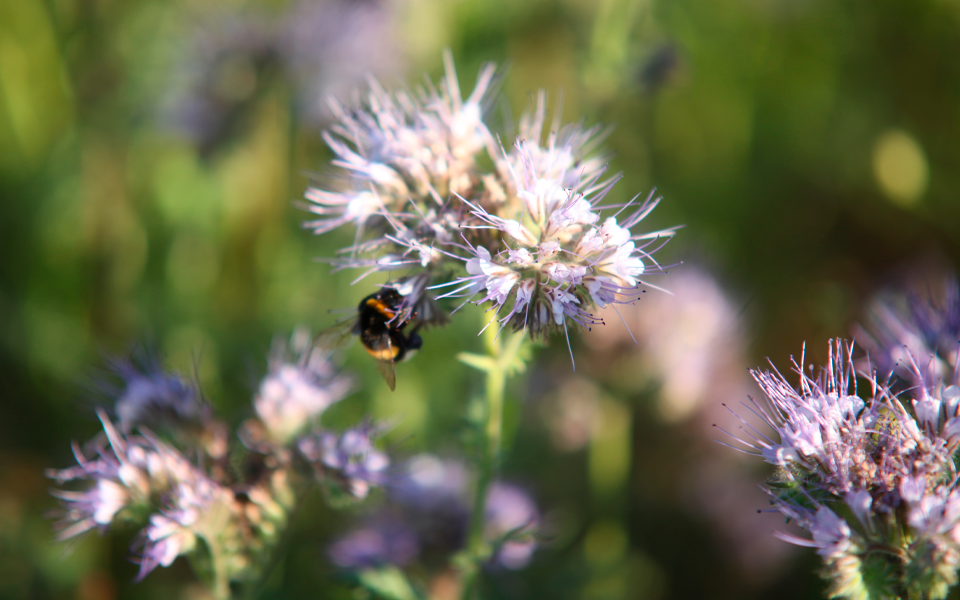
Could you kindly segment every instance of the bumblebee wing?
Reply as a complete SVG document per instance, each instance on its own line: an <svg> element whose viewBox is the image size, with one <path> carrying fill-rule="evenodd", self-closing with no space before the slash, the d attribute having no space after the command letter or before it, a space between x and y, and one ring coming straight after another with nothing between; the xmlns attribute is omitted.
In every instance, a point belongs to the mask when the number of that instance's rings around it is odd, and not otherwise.
<svg viewBox="0 0 960 600"><path fill-rule="evenodd" d="M396 383L395 364L392 359L377 359L377 367L379 372L387 384L391 391L395 391Z"/></svg>
<svg viewBox="0 0 960 600"><path fill-rule="evenodd" d="M346 318L342 319L326 329L319 332L316 336L314 342L317 346L334 349L346 346L348 342L352 341L352 337L357 334L356 328L359 320L355 314Z"/></svg>
<svg viewBox="0 0 960 600"><path fill-rule="evenodd" d="M361 332L360 336L365 349L376 361L378 370L390 389L394 392L396 383L394 363L399 349L393 342L392 337L389 331L385 331L378 335L370 335L370 332Z"/></svg>

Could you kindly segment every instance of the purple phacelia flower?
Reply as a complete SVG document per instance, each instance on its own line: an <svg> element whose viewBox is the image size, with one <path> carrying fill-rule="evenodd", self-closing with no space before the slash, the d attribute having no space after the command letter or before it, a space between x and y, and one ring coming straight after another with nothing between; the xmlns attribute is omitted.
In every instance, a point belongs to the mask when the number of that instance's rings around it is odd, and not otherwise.
<svg viewBox="0 0 960 600"><path fill-rule="evenodd" d="M374 440L381 432L380 428L369 423L346 431L339 435L331 432L322 432L302 437L296 445L301 455L315 466L324 481L342 489L352 497L362 499L369 495L372 486L381 486L385 483L390 462L388 455L374 446Z"/></svg>
<svg viewBox="0 0 960 600"><path fill-rule="evenodd" d="M214 538L225 533L234 496L232 492L200 473L195 473L191 479L178 482L167 496L169 506L150 516L149 523L142 533L143 547L140 560L140 570L136 579L141 580L158 566L169 567L178 556L193 552L198 537L216 543Z"/></svg>
<svg viewBox="0 0 960 600"><path fill-rule="evenodd" d="M353 111L335 103L340 122L324 138L337 156L333 164L343 170L339 181L306 190L311 210L321 217L305 225L320 234L347 225L356 231L355 243L330 261L338 268L364 268L361 278L376 271L408 270L403 281L422 276L430 285L418 285L408 297L411 305L421 304L421 296L458 297L491 307L500 325L541 337L576 326L587 328L604 323L595 313L599 307L635 303L651 283L649 277L666 272L653 256L675 232L673 228L648 232L633 231L660 201L651 194L645 201L603 205L618 177L602 179L607 166L595 150L601 136L598 129L546 122L546 95L539 94L535 110L522 115L517 140L504 148L484 123L484 113L494 86L495 67L488 65L481 70L472 94L462 99L450 54L444 56L447 75L440 85L416 94L401 92L390 95L375 82L365 104ZM435 324L441 320L416 312L417 322ZM429 316L441 312L432 304Z"/></svg>
<svg viewBox="0 0 960 600"><path fill-rule="evenodd" d="M276 340L268 362L270 369L262 381L254 401L254 407L270 438L281 444L286 444L317 420L327 408L347 395L351 386L351 379L340 374L332 361L331 350L313 344L309 332L300 329L293 335L289 344Z"/></svg>
<svg viewBox="0 0 960 600"><path fill-rule="evenodd" d="M957 567L960 563L960 492L956 490L960 394L922 370L912 370L918 384L899 392L877 379L875 373L856 373L852 345L839 342L831 343L829 362L815 379L802 360L793 366L800 383L795 389L778 371L751 371L767 398L753 401L748 408L775 432L770 436L741 417L743 442L751 451L779 468L767 488L777 509L810 533L812 540L781 532L776 536L792 543L816 548L826 564L825 574L831 581L831 595L851 598L904 596L919 593L927 598L944 598L957 579ZM857 389L856 376L866 378L869 385ZM915 366L913 354L907 354Z"/></svg>
<svg viewBox="0 0 960 600"><path fill-rule="evenodd" d="M166 373L156 360L146 358L138 362L131 360L115 360L110 363L111 369L122 379L122 385L105 385L104 390L116 398L114 412L124 431L128 432L138 426L178 428L196 428L210 417L210 407L203 402L200 392L194 384L174 374Z"/></svg>
<svg viewBox="0 0 960 600"><path fill-rule="evenodd" d="M940 384L950 387L960 385L960 299L960 285L955 277L948 277L939 288L931 286L924 292L902 294L886 291L871 302L867 323L855 331L859 343L866 348L869 358L864 365L864 370L876 370L880 377L896 376L903 379L908 385L921 385L929 390Z"/></svg>
<svg viewBox="0 0 960 600"><path fill-rule="evenodd" d="M58 538L65 539L76 536L95 528L103 532L117 521L132 517L127 510L134 512L148 510L153 497L164 492L180 481L194 478L197 469L177 450L155 439L141 436L124 436L101 410L99 414L109 445L96 449L97 457L89 460L78 447L74 452L79 465L67 469L50 471L48 475L60 484L76 481L87 483L83 491L54 490L54 494L61 499L64 507Z"/></svg>

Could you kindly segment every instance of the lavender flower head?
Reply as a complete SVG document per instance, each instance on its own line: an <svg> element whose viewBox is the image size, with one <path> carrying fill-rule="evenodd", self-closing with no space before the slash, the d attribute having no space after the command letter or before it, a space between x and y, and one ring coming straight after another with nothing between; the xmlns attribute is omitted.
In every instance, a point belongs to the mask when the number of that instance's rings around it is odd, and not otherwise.
<svg viewBox="0 0 960 600"><path fill-rule="evenodd" d="M262 381L254 401L254 407L270 438L281 444L287 444L318 418L328 407L346 396L351 386L350 379L338 373L331 360L331 350L313 344L307 330L297 330L287 345L279 340L275 341L269 360L269 372Z"/></svg>
<svg viewBox="0 0 960 600"><path fill-rule="evenodd" d="M338 268L363 268L364 275L379 271L408 271L402 281L416 280L428 283L414 286L406 303L411 308L432 290L453 287L437 298L453 296L488 305L498 313L499 324L540 336L575 325L589 327L603 322L593 314L594 307L635 302L649 283L643 278L664 271L652 256L673 233L672 229L639 234L632 231L660 201L651 194L645 201L606 205L602 203L619 177L602 179L606 166L594 150L601 136L597 129L553 122L547 131L545 94L540 94L534 111L522 116L518 140L504 149L484 122L485 109L491 104L496 72L491 64L482 69L472 93L462 97L451 57L445 54L446 76L439 85L412 92L389 93L374 82L366 102L352 110L335 101L332 105L340 122L323 136L337 157L332 163L342 170L339 180L309 188L305 195L318 218L305 224L319 235L347 225L355 231L355 243L331 262ZM431 322L418 312L419 321Z"/></svg>
<svg viewBox="0 0 960 600"><path fill-rule="evenodd" d="M371 487L383 485L386 480L386 471L389 466L389 457L374 446L374 439L383 432L380 427L368 423L346 431L339 435L331 432L320 432L314 435L301 437L297 444L297 448L302 456L316 467L323 481L357 499L363 499L370 493Z"/></svg>
<svg viewBox="0 0 960 600"><path fill-rule="evenodd" d="M201 473L194 473L191 478L180 481L171 491L167 507L149 517L149 523L142 533L143 543L138 581L158 566L169 567L177 557L193 551L198 537L214 538L222 534L228 525L230 510L234 497L229 490L206 477Z"/></svg>
<svg viewBox="0 0 960 600"><path fill-rule="evenodd" d="M103 532L113 523L134 520L149 508L154 497L167 490L176 482L193 476L194 468L178 451L154 438L141 436L126 436L117 429L104 412L97 413L102 422L107 444L93 447L94 457L88 458L87 453L75 445L74 452L78 465L70 468L50 471L48 475L60 484L77 481L88 482L84 491L55 490L54 494L62 500L64 508L59 525L58 539L68 539L95 528Z"/></svg>
<svg viewBox="0 0 960 600"><path fill-rule="evenodd" d="M346 395L350 380L335 370L329 350L314 346L307 331L297 331L289 344L276 343L270 357L270 369L252 402L258 418L248 419L239 430L242 445L230 440L227 425L215 419L209 406L199 403L200 392L152 363L146 369L124 361L113 363L125 385L112 387L122 428L103 410L97 411L104 430L84 447L74 446L77 466L47 473L62 488L52 491L62 504L57 536L61 541L95 529L101 534L125 522L141 526L133 548L142 579L159 566L169 566L180 556L190 556L201 580L210 584L214 598L230 598L232 587L257 583L269 568L302 486L301 461L295 460L298 451L321 464L325 474L346 486L354 497L366 497L371 486L381 484L389 459L371 444L376 428L364 424L339 436L320 430L318 420L323 410ZM162 440L148 427L159 423L174 431Z"/></svg>
<svg viewBox="0 0 960 600"><path fill-rule="evenodd" d="M111 370L121 379L121 385L102 384L103 390L115 398L114 413L124 431L128 432L138 426L172 428L201 426L210 416L210 407L203 402L199 391L194 384L176 375L164 372L156 359L148 356L142 356L127 360L115 360L110 363Z"/></svg>
<svg viewBox="0 0 960 600"><path fill-rule="evenodd" d="M765 401L754 401L748 408L776 433L772 438L743 419L741 444L779 469L767 488L777 509L812 534L812 540L781 532L776 535L786 541L815 548L824 559L826 576L831 582L831 596L852 598L911 597L942 598L957 580L956 570L960 563L960 494L955 490L957 450L960 444L960 390L956 386L916 387L898 394L867 373L868 391L857 387L852 344L831 343L829 361L816 378L804 368L803 358L793 365L801 384L795 389L778 371L751 371L766 396Z"/></svg>

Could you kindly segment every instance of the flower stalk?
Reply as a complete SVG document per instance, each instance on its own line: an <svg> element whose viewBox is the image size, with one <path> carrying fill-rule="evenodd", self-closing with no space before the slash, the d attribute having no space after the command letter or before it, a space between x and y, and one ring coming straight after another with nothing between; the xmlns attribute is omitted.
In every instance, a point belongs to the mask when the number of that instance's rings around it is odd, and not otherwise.
<svg viewBox="0 0 960 600"><path fill-rule="evenodd" d="M491 482L496 478L502 446L505 387L508 377L523 372L526 366L525 360L529 352L529 338L522 332L504 334L495 325L496 313L490 312L488 325L483 332L487 355L461 353L457 358L462 362L485 373L485 410L483 426L480 431L480 465L474 491L474 500L467 540L466 563L463 567L462 598L466 600L473 597L480 565L489 558L493 549L485 537L486 503Z"/></svg>

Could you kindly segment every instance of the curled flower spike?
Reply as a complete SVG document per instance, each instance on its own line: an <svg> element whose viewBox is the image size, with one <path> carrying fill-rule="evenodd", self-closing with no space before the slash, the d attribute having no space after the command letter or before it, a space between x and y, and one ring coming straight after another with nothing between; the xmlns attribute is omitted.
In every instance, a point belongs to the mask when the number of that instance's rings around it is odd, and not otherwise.
<svg viewBox="0 0 960 600"><path fill-rule="evenodd" d="M371 440L379 430L365 424L338 436L320 431L318 420L326 408L346 395L351 381L333 368L329 350L315 346L306 330L295 332L289 344L276 342L269 358L270 369L253 400L257 417L246 420L238 431L243 445L231 442L226 425L213 418L211 407L200 403L198 392L175 377L165 374L155 362L146 367L127 361L113 365L125 384L108 389L115 394L122 428L102 410L97 411L104 431L85 447L74 446L77 466L47 472L63 488L52 491L62 504L56 536L63 541L94 529L103 532L124 522L141 526L132 551L140 567L138 581L158 567L170 566L179 556L189 556L200 580L208 584L213 598L229 598L234 587L260 581L271 566L303 482L296 459L298 449L314 461L330 483L344 486L354 497L366 497L371 485L382 484L389 461L385 454L372 447ZM161 439L145 426L149 423L169 424L172 434Z"/></svg>
<svg viewBox="0 0 960 600"><path fill-rule="evenodd" d="M99 415L109 445L97 449L97 459L87 459L78 447L74 450L78 465L68 469L48 471L48 475L60 484L72 481L82 481L88 483L84 491L54 490L54 494L62 500L64 510L60 523L59 539L71 538L95 528L102 532L118 521L135 517L136 513L148 508L153 497L166 491L179 482L193 478L196 471L192 464L175 449L157 440L138 436L125 436L118 430L101 410Z"/></svg>
<svg viewBox="0 0 960 600"><path fill-rule="evenodd" d="M594 206L610 188L606 188L590 200L571 194L559 203L537 201L531 210L542 211L539 225L524 226L515 221L504 221L476 211L516 242L495 255L482 245L472 248L474 256L465 263L468 275L454 281L461 286L445 295L477 297L476 303L490 303L499 315L507 305L509 309L499 320L502 325L510 325L516 330L529 329L531 336L545 335L555 329L565 329L568 321L586 328L604 322L589 311L594 307L634 303L643 292L641 284L650 285L640 277L665 272L651 256L673 232L669 230L634 236L628 229L644 218L660 201L651 196L632 213L621 226L614 216L608 217L598 228L599 215Z"/></svg>
<svg viewBox="0 0 960 600"><path fill-rule="evenodd" d="M494 67L490 64L481 73L473 92L466 100L462 99L451 57L445 56L447 75L439 90L432 88L413 95L403 92L391 95L374 81L364 110L354 111L333 100L332 109L340 123L324 134L324 139L337 156L333 164L345 170L345 180L339 191L331 191L311 186L306 194L311 210L322 218L304 224L320 234L350 222L362 232L368 225L384 234L391 221L405 224L412 230L434 229L434 227L416 227L420 220L437 225L442 234L443 228L438 209L448 195L468 193L476 183L474 170L477 154L492 143L492 138L482 120L482 111L494 74Z"/></svg>
<svg viewBox="0 0 960 600"><path fill-rule="evenodd" d="M812 534L811 540L780 532L776 536L788 542L816 548L824 560L832 595L850 598L877 597L911 597L944 598L957 579L957 568L960 563L960 491L956 488L960 422L960 392L937 381L932 385L920 369L913 373L922 384L897 393L873 378L867 394L857 388L852 343L831 342L829 362L815 379L805 368L803 358L793 366L800 385L794 388L778 371L751 371L766 397L746 407L775 433L768 435L741 417L741 436L733 436L752 453L779 467L767 488L777 509Z"/></svg>

